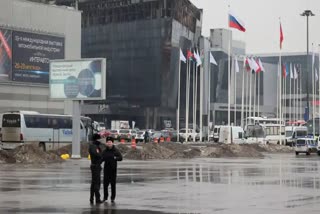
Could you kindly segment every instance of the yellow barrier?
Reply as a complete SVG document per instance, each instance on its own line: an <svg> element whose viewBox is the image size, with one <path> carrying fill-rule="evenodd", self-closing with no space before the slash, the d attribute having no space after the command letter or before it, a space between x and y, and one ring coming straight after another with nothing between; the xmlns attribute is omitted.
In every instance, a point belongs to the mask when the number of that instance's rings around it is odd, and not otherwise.
<svg viewBox="0 0 320 214"><path fill-rule="evenodd" d="M60 157L64 160L70 159L70 155L68 154L62 154Z"/></svg>

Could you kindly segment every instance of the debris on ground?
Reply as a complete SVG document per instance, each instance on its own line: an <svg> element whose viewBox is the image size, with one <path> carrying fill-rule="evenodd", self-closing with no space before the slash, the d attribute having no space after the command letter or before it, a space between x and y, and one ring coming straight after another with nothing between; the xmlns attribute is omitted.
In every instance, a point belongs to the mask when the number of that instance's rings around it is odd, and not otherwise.
<svg viewBox="0 0 320 214"><path fill-rule="evenodd" d="M291 147L271 144L267 145L257 144L209 144L196 146L192 145L176 143L147 143L149 144L144 144L135 149L131 149L130 147L123 145L119 145L122 153L125 159L141 160L162 159L188 159L200 157L212 157L216 158L227 157L237 157L256 158L260 158L264 157L264 153L283 153L292 152L295 150Z"/></svg>
<svg viewBox="0 0 320 214"><path fill-rule="evenodd" d="M132 149L129 145L121 144L115 145L123 155L124 159L139 160L153 160L157 159L159 160L180 159L203 158L221 158L225 157L228 158L235 157L256 158L260 158L264 157L264 153L285 153L294 152L294 148L286 146L271 144L196 144L198 145L175 143L149 143L145 144L140 144L136 149ZM42 151L37 145L27 144L26 145L20 146L13 150L0 150L0 163L47 163L64 161L59 157L63 154L69 154L71 157L72 151L72 145L65 146L58 149L58 150L46 152ZM89 144L85 143L81 143L81 157L86 158L88 157L88 150Z"/></svg>
<svg viewBox="0 0 320 214"><path fill-rule="evenodd" d="M16 148L12 150L1 150L0 153L0 163L18 163L31 164L29 163L39 164L52 163L61 162L62 160L56 153L52 152L45 152L40 149L37 145L29 144L24 144L26 145L19 146Z"/></svg>

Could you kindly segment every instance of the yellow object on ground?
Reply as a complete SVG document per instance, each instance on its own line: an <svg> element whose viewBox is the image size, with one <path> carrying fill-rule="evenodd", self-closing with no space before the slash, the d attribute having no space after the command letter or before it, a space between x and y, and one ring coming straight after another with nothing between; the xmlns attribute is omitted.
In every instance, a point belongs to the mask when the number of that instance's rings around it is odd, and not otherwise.
<svg viewBox="0 0 320 214"><path fill-rule="evenodd" d="M91 160L90 153L88 156L88 160Z"/></svg>
<svg viewBox="0 0 320 214"><path fill-rule="evenodd" d="M70 158L70 155L68 154L62 154L60 157L64 160L66 160Z"/></svg>

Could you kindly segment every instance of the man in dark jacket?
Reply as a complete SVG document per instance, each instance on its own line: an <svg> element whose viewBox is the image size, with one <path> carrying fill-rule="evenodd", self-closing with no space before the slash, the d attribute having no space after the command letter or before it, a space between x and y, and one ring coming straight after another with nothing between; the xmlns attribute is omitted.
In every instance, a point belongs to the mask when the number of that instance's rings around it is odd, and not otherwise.
<svg viewBox="0 0 320 214"><path fill-rule="evenodd" d="M99 139L101 138L99 134L94 134L93 137L93 141L90 145L89 148L89 152L91 160L91 166L90 166L92 177L90 191L90 202L92 205L94 201L94 197L95 195L96 202L97 204L102 203L100 196L101 177L101 171L102 155L102 151L101 151Z"/></svg>
<svg viewBox="0 0 320 214"><path fill-rule="evenodd" d="M103 152L102 155L104 163L105 161L104 170L104 200L108 200L108 187L110 183L111 185L111 201L113 204L116 196L116 187L117 167L117 161L122 161L122 156L118 149L114 146L112 141L111 140L107 138L107 144L106 148Z"/></svg>

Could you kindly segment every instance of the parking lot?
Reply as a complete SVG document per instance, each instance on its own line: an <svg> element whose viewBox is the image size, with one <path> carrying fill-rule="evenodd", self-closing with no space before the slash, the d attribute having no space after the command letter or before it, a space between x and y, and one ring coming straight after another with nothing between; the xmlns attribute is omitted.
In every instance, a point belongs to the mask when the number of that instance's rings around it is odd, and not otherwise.
<svg viewBox="0 0 320 214"><path fill-rule="evenodd" d="M202 159L155 161L124 161L119 164L117 194L116 204L112 206L110 202L99 206L89 206L89 184L90 180L89 161L85 159L79 160L69 160L61 164L43 165L1 165L0 190L0 213L111 213L115 214L136 213L255 213L320 213L320 178L320 157L314 154L310 156L290 154L278 154L259 159L234 158L230 159Z"/></svg>

